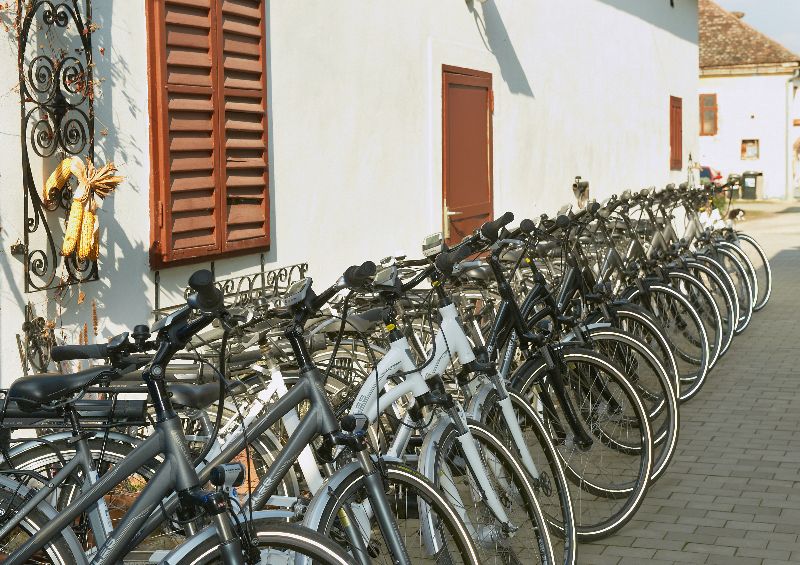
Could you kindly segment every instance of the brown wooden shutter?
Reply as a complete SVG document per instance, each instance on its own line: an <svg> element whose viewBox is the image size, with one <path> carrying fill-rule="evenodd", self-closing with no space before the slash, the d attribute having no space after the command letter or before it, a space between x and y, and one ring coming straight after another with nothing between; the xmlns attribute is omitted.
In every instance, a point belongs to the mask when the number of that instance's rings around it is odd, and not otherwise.
<svg viewBox="0 0 800 565"><path fill-rule="evenodd" d="M153 174L153 220L151 261L156 267L176 261L213 257L230 252L268 246L269 241L267 152L266 147L265 33L263 0L159 0L148 5L148 16L151 63L150 67Z"/></svg>
<svg viewBox="0 0 800 565"><path fill-rule="evenodd" d="M226 193L225 230L225 250L231 250L268 245L269 228L268 193L268 164L266 126L265 65L265 33L264 8L262 0L222 0L221 5L221 38L223 63L219 69L224 111L221 116L224 121Z"/></svg>
<svg viewBox="0 0 800 565"><path fill-rule="evenodd" d="M678 97L670 96L670 169L675 170L682 170L682 99Z"/></svg>

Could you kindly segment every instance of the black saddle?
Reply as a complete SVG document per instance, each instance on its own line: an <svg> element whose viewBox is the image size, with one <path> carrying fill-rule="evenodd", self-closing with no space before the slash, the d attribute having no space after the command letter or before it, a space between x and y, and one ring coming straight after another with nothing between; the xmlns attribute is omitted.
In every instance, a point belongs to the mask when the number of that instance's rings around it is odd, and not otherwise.
<svg viewBox="0 0 800 565"><path fill-rule="evenodd" d="M8 391L8 400L17 402L21 409L35 409L43 405L63 400L72 395L100 381L110 380L121 375L111 366L99 366L71 374L47 373L22 377L13 382Z"/></svg>
<svg viewBox="0 0 800 565"><path fill-rule="evenodd" d="M382 322L384 309L381 307L375 307L363 312L350 314L347 317L344 332L355 332L365 334L371 332L378 324ZM341 325L341 320L338 318L327 318L312 330L312 334L324 333L335 334L339 332Z"/></svg>
<svg viewBox="0 0 800 565"><path fill-rule="evenodd" d="M168 389L171 394L171 399L174 404L189 408L198 409L203 409L213 404L219 400L219 396L220 386L219 382L211 382L199 385L186 383L168 383ZM245 390L245 385L238 381L232 381L230 384L230 392L235 393Z"/></svg>
<svg viewBox="0 0 800 565"><path fill-rule="evenodd" d="M493 278L493 273L490 266L483 261L479 260L468 261L457 264L453 271L453 274L458 276L464 278L486 282Z"/></svg>

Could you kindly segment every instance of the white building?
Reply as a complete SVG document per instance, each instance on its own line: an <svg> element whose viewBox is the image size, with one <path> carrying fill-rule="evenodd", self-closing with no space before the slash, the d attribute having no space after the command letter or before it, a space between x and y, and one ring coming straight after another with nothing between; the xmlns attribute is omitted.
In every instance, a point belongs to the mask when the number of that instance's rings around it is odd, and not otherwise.
<svg viewBox="0 0 800 565"><path fill-rule="evenodd" d="M329 284L346 265L402 251L417 257L422 236L442 229L446 202L454 238L495 214L513 209L519 218L555 209L571 199L571 183L577 174L590 181L592 196L601 198L619 190L686 180L689 154L697 155L697 0L527 0L452 0L407 2L222 0L93 1L88 33L69 36L72 16L63 7L48 15L45 3L36 0L25 53L21 101L15 41L0 42L0 130L4 144L0 165L4 196L0 205L0 352L3 385L22 374L19 349L26 350L37 331L22 332L26 305L53 327L56 341L78 342L86 326L89 342L99 341L151 319L154 307L177 303L190 272L212 265L219 279L306 261L319 285ZM31 129L60 121L63 130L77 110L54 104L55 89L76 103L85 89L93 92L95 162L115 161L127 180L100 209L101 244L96 281L53 289L67 272L60 257L64 210L44 211L35 223L36 197L63 151L42 160L31 146L57 142L59 136L31 136ZM83 59L90 37L94 88L81 88L87 69L49 83L47 73L27 72L40 56ZM76 129L61 140L84 156L92 144L82 145ZM23 147L29 156L31 178L23 178ZM45 238L44 218L52 231L53 246Z"/></svg>
<svg viewBox="0 0 800 565"><path fill-rule="evenodd" d="M700 0L700 159L702 164L722 171L724 175L752 171L763 172L763 193L758 197L777 198L792 198L800 183L800 98L797 93L800 82L800 57L748 25L742 18L742 13L729 13L710 0Z"/></svg>

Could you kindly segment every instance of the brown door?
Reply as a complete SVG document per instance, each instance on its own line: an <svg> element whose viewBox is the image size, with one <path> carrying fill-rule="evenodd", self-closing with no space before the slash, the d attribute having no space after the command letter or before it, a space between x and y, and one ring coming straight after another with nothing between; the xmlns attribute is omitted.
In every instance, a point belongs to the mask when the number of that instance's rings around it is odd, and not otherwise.
<svg viewBox="0 0 800 565"><path fill-rule="evenodd" d="M492 219L493 213L492 186L492 93L491 74L457 67L443 66L443 229L448 243L456 243L483 223Z"/></svg>

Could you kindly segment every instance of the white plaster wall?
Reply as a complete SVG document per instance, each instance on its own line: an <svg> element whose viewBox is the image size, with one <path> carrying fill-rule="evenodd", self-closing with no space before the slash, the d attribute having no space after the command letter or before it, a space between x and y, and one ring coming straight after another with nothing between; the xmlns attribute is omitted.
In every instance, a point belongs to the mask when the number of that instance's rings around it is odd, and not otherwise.
<svg viewBox="0 0 800 565"><path fill-rule="evenodd" d="M441 65L448 64L492 72L495 92L494 137L494 197L496 214L512 208L520 218L555 209L571 199L571 181L576 174L590 180L592 195L600 198L624 189L684 181L687 173L669 171L669 95L684 98L684 161L697 152L697 1L681 1L673 9L663 0L527 0L490 0L483 5L462 0L383 2L305 0L268 3L268 87L273 243L267 255L268 267L308 261L319 285L327 284L349 264L401 251L416 255L422 237L441 228ZM149 177L146 44L143 2L94 2L95 17L101 27L93 39L106 55L96 57L98 76L106 78L95 109L110 135L98 138L98 158L118 161L127 179L102 212L101 282L82 285L88 301L77 307L74 288L65 301L65 339L75 340L75 329L90 319L90 299L98 300L102 339L146 320L153 305L154 275L147 265ZM45 294L22 295L22 265L8 254L8 245L22 233L22 200L18 190L1 202L0 216L0 350L3 384L20 374L14 338L22 323L21 304L29 298L54 317L56 309ZM0 155L0 179L6 187L19 187L18 98L11 94L1 98L0 132L10 132L8 153ZM205 264L162 270L163 302L175 301L191 271ZM216 261L217 276L255 271L258 255ZM14 84L15 52L0 44L0 93Z"/></svg>
<svg viewBox="0 0 800 565"><path fill-rule="evenodd" d="M781 198L785 197L787 174L786 155L797 136L797 128L790 128L790 139L787 149L786 134L787 117L786 112L787 80L791 74L776 74L776 75L717 77L701 77L699 86L701 94L717 94L718 116L718 133L713 136L703 136L699 138L701 163L720 170L725 175L752 170L763 172L765 196L769 198ZM759 139L759 160L745 160L741 158L741 142L746 139ZM792 89L790 93L790 112L791 116L800 116L796 109L796 100Z"/></svg>

